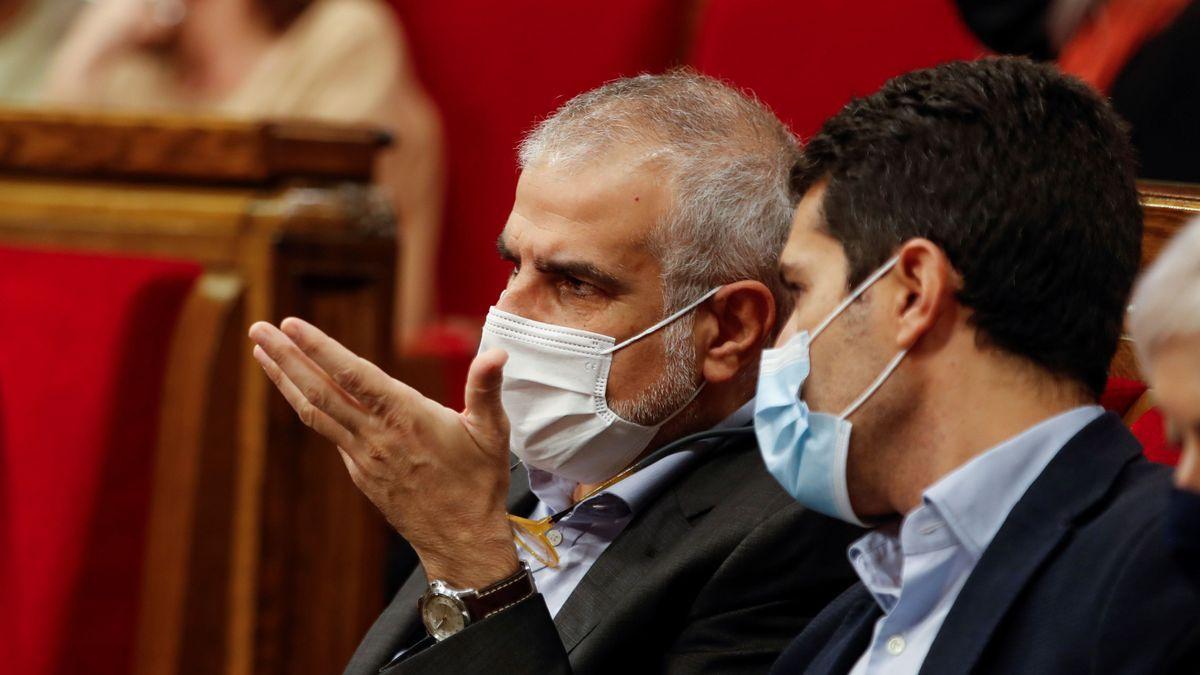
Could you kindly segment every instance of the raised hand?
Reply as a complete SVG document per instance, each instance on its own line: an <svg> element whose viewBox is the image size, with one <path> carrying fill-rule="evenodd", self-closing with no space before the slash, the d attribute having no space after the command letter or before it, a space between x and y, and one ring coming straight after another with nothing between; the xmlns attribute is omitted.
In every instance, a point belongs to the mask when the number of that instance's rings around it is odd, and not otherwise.
<svg viewBox="0 0 1200 675"><path fill-rule="evenodd" d="M508 422L499 397L505 353L495 349L477 356L469 371L466 392L466 408L461 414L434 402L353 353L309 323L289 317L277 328L265 322L254 323L248 334L256 344L252 354L304 423L335 444L353 481L418 553L430 579L438 578L458 587L482 587L514 573L518 564L504 508L508 485Z"/></svg>

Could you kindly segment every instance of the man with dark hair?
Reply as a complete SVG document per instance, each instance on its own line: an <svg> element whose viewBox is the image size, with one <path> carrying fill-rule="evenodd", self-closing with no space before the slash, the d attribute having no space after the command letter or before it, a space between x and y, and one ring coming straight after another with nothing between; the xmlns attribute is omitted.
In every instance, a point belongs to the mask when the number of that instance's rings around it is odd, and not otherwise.
<svg viewBox="0 0 1200 675"><path fill-rule="evenodd" d="M1119 418L1097 407L1140 256L1141 220L1127 132L1109 106L1080 82L1024 59L1004 58L946 65L896 78L875 95L850 103L813 138L793 179L803 196L780 265L797 304L775 348L764 353L754 423L767 468L801 504L848 521L875 525L848 553L861 581L833 602L780 657L775 672L848 673L1156 673L1200 618L1200 598L1163 542L1163 514L1171 480L1167 469L1149 464Z"/></svg>

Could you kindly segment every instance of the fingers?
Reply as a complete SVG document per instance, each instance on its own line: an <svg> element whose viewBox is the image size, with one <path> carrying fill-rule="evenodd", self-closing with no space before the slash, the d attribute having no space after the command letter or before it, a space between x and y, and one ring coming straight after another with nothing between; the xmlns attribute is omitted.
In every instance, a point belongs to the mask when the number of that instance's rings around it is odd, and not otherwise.
<svg viewBox="0 0 1200 675"><path fill-rule="evenodd" d="M367 422L367 413L358 402L332 380L328 374L300 350L289 337L273 326L264 322L257 322L250 328L249 335L269 360L273 362L306 402L332 419L353 434ZM316 416L289 399L300 414L316 420Z"/></svg>
<svg viewBox="0 0 1200 675"><path fill-rule="evenodd" d="M353 397L368 410L377 415L384 415L393 405L403 403L402 398L407 391L417 395L415 391L402 386L375 365L361 358L311 324L296 318L286 318L281 325L282 332L334 382Z"/></svg>
<svg viewBox="0 0 1200 675"><path fill-rule="evenodd" d="M316 431L341 448L350 447L354 442L354 437L348 430L309 402L278 366L260 346L254 346L253 356L299 416L303 423Z"/></svg>
<svg viewBox="0 0 1200 675"><path fill-rule="evenodd" d="M506 450L509 431L508 420L502 404L501 395L503 379L503 367L507 360L507 354L501 349L492 349L478 355L471 364L467 377L464 415L471 427L489 437L489 447L500 442Z"/></svg>

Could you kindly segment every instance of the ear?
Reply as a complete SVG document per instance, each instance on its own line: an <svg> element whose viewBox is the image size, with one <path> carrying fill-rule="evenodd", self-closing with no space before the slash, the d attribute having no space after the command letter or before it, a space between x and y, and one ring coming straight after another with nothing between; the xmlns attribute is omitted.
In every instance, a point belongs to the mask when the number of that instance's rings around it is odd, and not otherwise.
<svg viewBox="0 0 1200 675"><path fill-rule="evenodd" d="M732 380L746 367L756 362L775 322L775 302L770 290L762 282L745 280L724 285L704 306L705 311L697 316L695 336L702 375L707 382L715 384Z"/></svg>
<svg viewBox="0 0 1200 675"><path fill-rule="evenodd" d="M899 284L899 292L896 297L895 311L899 329L896 335L896 346L901 349L911 349L920 338L933 329L949 303L953 302L958 285L958 276L943 250L931 241L924 239L913 239L904 243L898 253L898 261L891 276L894 281Z"/></svg>

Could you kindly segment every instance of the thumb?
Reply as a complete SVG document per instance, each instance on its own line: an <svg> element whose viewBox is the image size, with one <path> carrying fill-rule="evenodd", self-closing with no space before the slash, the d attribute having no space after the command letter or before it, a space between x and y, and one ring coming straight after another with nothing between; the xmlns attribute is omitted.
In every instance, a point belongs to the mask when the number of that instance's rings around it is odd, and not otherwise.
<svg viewBox="0 0 1200 675"><path fill-rule="evenodd" d="M468 372L465 393L465 408L463 415L470 428L481 437L476 438L477 442L489 448L502 448L507 453L509 432L509 423L501 401L501 391L503 379L503 367L508 357L505 351L498 349L491 349L477 355L473 361Z"/></svg>

